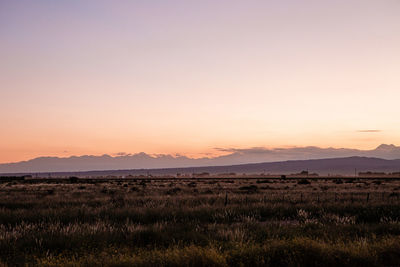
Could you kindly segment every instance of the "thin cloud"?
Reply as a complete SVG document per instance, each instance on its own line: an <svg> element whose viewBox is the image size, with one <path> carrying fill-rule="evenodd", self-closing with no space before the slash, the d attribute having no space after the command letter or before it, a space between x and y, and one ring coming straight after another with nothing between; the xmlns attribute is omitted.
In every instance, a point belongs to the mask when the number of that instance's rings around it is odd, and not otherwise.
<svg viewBox="0 0 400 267"><path fill-rule="evenodd" d="M119 157L124 156L130 156L131 154L124 152L117 152L119 153L114 153L111 155Z"/></svg>
<svg viewBox="0 0 400 267"><path fill-rule="evenodd" d="M373 129L368 129L364 130L357 130L357 132L364 133L374 133L383 132L381 130Z"/></svg>
<svg viewBox="0 0 400 267"><path fill-rule="evenodd" d="M271 152L273 151L267 148L261 147L253 147L251 148L246 148L242 149L238 148L213 148L216 150L221 152L238 153L266 153Z"/></svg>

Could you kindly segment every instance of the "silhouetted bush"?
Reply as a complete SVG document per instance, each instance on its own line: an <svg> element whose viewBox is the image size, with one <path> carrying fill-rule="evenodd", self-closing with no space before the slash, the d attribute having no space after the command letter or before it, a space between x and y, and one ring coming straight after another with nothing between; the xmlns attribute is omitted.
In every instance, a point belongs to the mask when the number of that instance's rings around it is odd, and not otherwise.
<svg viewBox="0 0 400 267"><path fill-rule="evenodd" d="M343 184L343 180L341 179L333 179L332 182L336 184Z"/></svg>
<svg viewBox="0 0 400 267"><path fill-rule="evenodd" d="M171 189L166 192L166 194L171 195L177 194L178 192L182 191L182 189L177 187L176 187L172 189Z"/></svg>
<svg viewBox="0 0 400 267"><path fill-rule="evenodd" d="M239 187L239 190L241 190L249 192L255 192L259 189L258 188L256 185L248 185L250 186L245 186Z"/></svg>
<svg viewBox="0 0 400 267"><path fill-rule="evenodd" d="M78 177L73 176L69 177L70 184L71 183L77 183L79 179Z"/></svg>
<svg viewBox="0 0 400 267"><path fill-rule="evenodd" d="M303 185L310 184L312 183L306 179L301 179L296 183L299 184Z"/></svg>

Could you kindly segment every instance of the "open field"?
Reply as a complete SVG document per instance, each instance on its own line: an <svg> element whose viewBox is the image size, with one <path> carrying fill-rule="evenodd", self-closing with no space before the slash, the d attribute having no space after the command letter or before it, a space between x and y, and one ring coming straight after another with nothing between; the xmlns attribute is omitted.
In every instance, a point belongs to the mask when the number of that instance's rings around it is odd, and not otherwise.
<svg viewBox="0 0 400 267"><path fill-rule="evenodd" d="M0 185L0 261L5 265L74 266L78 265L89 266L259 266L271 265L276 266L298 265L311 266L384 266L400 264L400 179L356 178L320 178L274 178L215 178L201 179L182 178L78 179L36 179L21 181L3 181Z"/></svg>

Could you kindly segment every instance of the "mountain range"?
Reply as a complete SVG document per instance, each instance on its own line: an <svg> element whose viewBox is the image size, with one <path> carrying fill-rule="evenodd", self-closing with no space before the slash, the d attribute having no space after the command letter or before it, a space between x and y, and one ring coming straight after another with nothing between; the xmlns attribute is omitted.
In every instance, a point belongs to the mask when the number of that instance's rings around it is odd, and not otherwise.
<svg viewBox="0 0 400 267"><path fill-rule="evenodd" d="M355 164L355 159L364 159L359 169L378 171L376 170L397 171L400 169L398 166L400 157L400 146L383 144L372 150L363 150L343 148L298 147L292 148L277 148L271 149L259 147L245 149L227 148L215 148L217 150L228 154L215 157L192 158L185 156L175 156L166 154L158 155L150 155L142 152L135 154L122 154L115 156L106 155L96 156L84 155L86 156L74 156L65 158L57 157L39 157L31 160L12 163L6 163L0 164L0 173L26 173L49 172L74 172L108 170L156 169L199 167L207 166L209 169L214 166L221 166L227 170L226 166L239 165L242 170L244 165L267 164L266 166L257 166L256 170L261 171L266 169L271 172L283 172L290 171L291 167L287 169L283 166L294 166L295 162L304 164L295 170L304 169L312 163L314 164L316 159L335 159L338 163L343 165L347 159L348 163L352 158L350 165L353 173L359 163ZM314 166L313 171L319 171L326 174L328 170L334 173L334 169L325 170ZM374 162L380 162L376 166L372 163L372 159L364 160L367 158L373 158ZM342 173L338 165L337 173ZM323 164L330 161L318 162L318 164ZM347 168L345 172L349 171Z"/></svg>

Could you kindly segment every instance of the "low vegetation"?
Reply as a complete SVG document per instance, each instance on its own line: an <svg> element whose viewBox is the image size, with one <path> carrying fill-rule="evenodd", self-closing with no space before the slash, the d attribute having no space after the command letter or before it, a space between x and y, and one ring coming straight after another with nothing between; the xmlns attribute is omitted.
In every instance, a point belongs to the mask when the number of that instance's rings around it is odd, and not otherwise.
<svg viewBox="0 0 400 267"><path fill-rule="evenodd" d="M221 178L109 179L73 179L27 179L0 183L0 260L3 265L15 266L28 265L53 266L266 266L384 266L400 264L400 180L394 179L379 180L372 178L361 179L335 178L236 179Z"/></svg>

